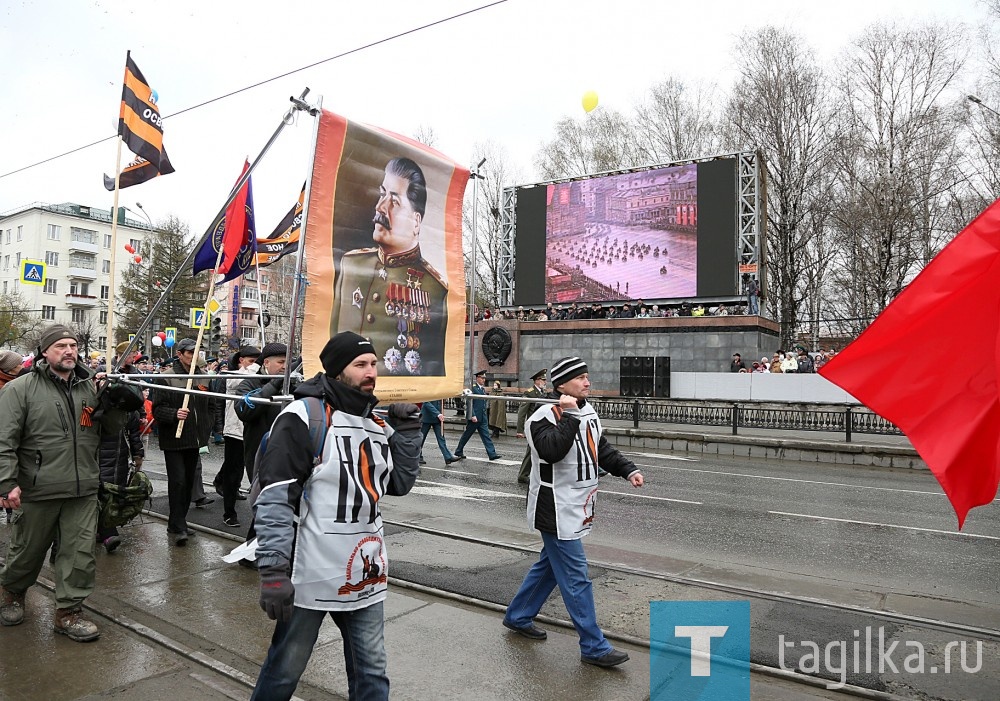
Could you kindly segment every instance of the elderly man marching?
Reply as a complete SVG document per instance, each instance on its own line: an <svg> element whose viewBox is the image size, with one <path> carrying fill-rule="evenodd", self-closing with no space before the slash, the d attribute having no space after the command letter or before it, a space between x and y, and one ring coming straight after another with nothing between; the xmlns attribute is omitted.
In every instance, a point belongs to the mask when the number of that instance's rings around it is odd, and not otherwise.
<svg viewBox="0 0 1000 701"><path fill-rule="evenodd" d="M539 530L544 545L538 561L532 566L508 608L503 623L505 627L531 640L544 640L548 634L534 625L534 619L556 585L579 636L582 662L601 667L612 667L629 660L628 654L613 648L597 624L592 585L587 573L587 561L581 540L590 531L595 515L599 468L628 480L635 488L644 485L643 477L635 465L605 440L600 420L592 406L587 403L590 387L587 365L579 357L567 357L558 361L551 369L551 379L559 405L543 405L533 413L526 425L526 435L531 452L532 463L527 503L528 526Z"/></svg>

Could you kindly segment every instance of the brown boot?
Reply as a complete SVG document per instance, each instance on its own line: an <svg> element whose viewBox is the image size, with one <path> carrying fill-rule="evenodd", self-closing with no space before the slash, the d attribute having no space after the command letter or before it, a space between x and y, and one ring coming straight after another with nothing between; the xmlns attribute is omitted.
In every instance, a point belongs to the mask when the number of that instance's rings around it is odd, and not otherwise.
<svg viewBox="0 0 1000 701"><path fill-rule="evenodd" d="M0 623L4 626L13 626L23 623L25 601L25 594L17 594L0 587Z"/></svg>
<svg viewBox="0 0 1000 701"><path fill-rule="evenodd" d="M85 642L95 640L100 634L96 625L82 616L80 606L64 609L57 609L54 621L54 628L55 632L62 634L77 642Z"/></svg>

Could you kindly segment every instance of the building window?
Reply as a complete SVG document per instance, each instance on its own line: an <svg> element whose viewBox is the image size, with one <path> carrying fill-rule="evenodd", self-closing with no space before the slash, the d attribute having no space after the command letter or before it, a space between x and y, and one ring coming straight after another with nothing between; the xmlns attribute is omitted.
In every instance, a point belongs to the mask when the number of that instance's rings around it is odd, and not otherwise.
<svg viewBox="0 0 1000 701"><path fill-rule="evenodd" d="M109 299L109 285L102 285L100 289L100 299L105 300Z"/></svg>
<svg viewBox="0 0 1000 701"><path fill-rule="evenodd" d="M17 239L16 237L17 242L21 242L23 237L23 227L24 226L20 225L17 228Z"/></svg>
<svg viewBox="0 0 1000 701"><path fill-rule="evenodd" d="M241 327L241 336L244 340L249 339L256 339L258 332L258 327Z"/></svg>
<svg viewBox="0 0 1000 701"><path fill-rule="evenodd" d="M140 254L141 248L141 241L137 239L130 239L130 244L136 253L136 254Z"/></svg>
<svg viewBox="0 0 1000 701"><path fill-rule="evenodd" d="M106 249L110 249L112 244L112 236L109 234L105 234L104 237L104 248Z"/></svg>
<svg viewBox="0 0 1000 701"><path fill-rule="evenodd" d="M60 231L61 227L57 225L52 224L48 224L47 229L47 237L49 240L53 240L57 241L60 240Z"/></svg>
<svg viewBox="0 0 1000 701"><path fill-rule="evenodd" d="M53 294L57 294L57 280L51 278L47 278L44 284L43 291L44 293Z"/></svg>
<svg viewBox="0 0 1000 701"><path fill-rule="evenodd" d="M58 267L59 252L46 251L45 256L45 265L52 267Z"/></svg>
<svg viewBox="0 0 1000 701"><path fill-rule="evenodd" d="M90 270L96 270L96 258L92 255L74 253L69 256L69 266L72 268L78 268Z"/></svg>
<svg viewBox="0 0 1000 701"><path fill-rule="evenodd" d="M3 294L7 294L8 288L8 281L4 279L2 288L3 290Z"/></svg>
<svg viewBox="0 0 1000 701"><path fill-rule="evenodd" d="M107 348L107 337L105 336L99 336L98 339L98 347L101 348Z"/></svg>
<svg viewBox="0 0 1000 701"><path fill-rule="evenodd" d="M18 268L20 267L21 257L21 255L19 251L18 253L16 253L15 267Z"/></svg>
<svg viewBox="0 0 1000 701"><path fill-rule="evenodd" d="M84 323L86 318L86 310L82 309L73 309L71 313L72 322L79 324Z"/></svg>
<svg viewBox="0 0 1000 701"><path fill-rule="evenodd" d="M110 273L111 264L110 260L102 260L102 273L106 274Z"/></svg>
<svg viewBox="0 0 1000 701"><path fill-rule="evenodd" d="M73 295L87 296L89 293L89 283L72 280L70 283L69 293Z"/></svg>
<svg viewBox="0 0 1000 701"><path fill-rule="evenodd" d="M42 318L45 320L55 320L55 315L56 307L54 306L42 305Z"/></svg>
<svg viewBox="0 0 1000 701"><path fill-rule="evenodd" d="M96 231L72 227L71 230L71 239L74 241L88 244L96 246L98 242L98 234Z"/></svg>
<svg viewBox="0 0 1000 701"><path fill-rule="evenodd" d="M108 319L108 311L100 311L99 316L99 323L106 326Z"/></svg>
<svg viewBox="0 0 1000 701"><path fill-rule="evenodd" d="M9 269L10 258L9 254L4 257L4 263L3 267L4 271Z"/></svg>
<svg viewBox="0 0 1000 701"><path fill-rule="evenodd" d="M10 245L11 241L11 230L7 228L6 233L6 239L5 243Z"/></svg>

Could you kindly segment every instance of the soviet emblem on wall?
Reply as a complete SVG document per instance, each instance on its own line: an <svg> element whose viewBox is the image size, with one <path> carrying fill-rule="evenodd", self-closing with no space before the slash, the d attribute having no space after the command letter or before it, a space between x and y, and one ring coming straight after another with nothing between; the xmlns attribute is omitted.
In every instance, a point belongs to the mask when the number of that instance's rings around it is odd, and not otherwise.
<svg viewBox="0 0 1000 701"><path fill-rule="evenodd" d="M512 348L512 338L507 329L498 326L490 329L483 335L482 342L482 351L490 366L499 366L504 364L509 356Z"/></svg>

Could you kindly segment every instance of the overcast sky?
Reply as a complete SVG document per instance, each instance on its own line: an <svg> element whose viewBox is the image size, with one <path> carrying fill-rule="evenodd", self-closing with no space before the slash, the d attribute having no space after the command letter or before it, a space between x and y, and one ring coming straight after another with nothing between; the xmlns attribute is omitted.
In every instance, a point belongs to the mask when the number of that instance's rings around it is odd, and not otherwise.
<svg viewBox="0 0 1000 701"><path fill-rule="evenodd" d="M681 3L664 0L512 0L379 45L189 111L195 105L378 40L485 5L487 0L284 1L174 0L147 2L135 0L5 0L0 11L0 175L115 134L127 49L159 97L167 150L177 172L122 191L120 203L135 209L138 200L155 221L172 213L188 223L196 235L207 229L247 157L254 158L277 126L291 96L308 86L328 111L407 135L432 127L438 150L468 167L477 143L492 141L504 147L527 182L536 179L532 158L561 116L582 116L582 93L596 90L602 105L627 111L649 86L669 75L730 85L735 75L731 51L738 33L767 24L786 27L804 36L824 60L832 60L863 28L878 20L908 22L929 19L967 23L971 39L986 10L975 0L721 0ZM102 172L113 173L117 142L110 138L98 145L0 179L0 213L34 202L75 202L110 209L113 196L102 187ZM287 128L253 177L259 237L267 235L294 200L309 168L312 119L304 115ZM133 158L125 149L122 164Z"/></svg>

